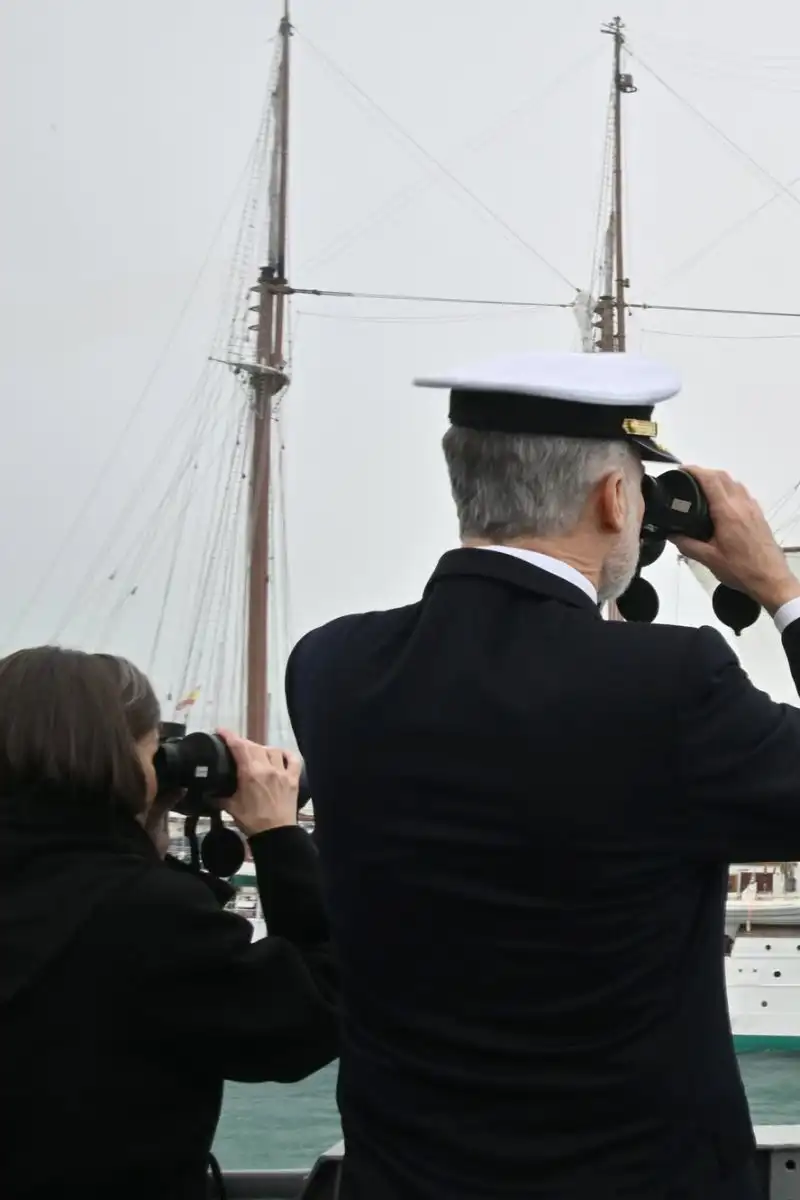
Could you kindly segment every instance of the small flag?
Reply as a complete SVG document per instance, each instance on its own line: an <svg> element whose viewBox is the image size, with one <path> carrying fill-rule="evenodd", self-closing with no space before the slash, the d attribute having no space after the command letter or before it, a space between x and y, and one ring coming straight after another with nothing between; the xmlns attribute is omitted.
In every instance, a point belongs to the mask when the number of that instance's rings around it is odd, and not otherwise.
<svg viewBox="0 0 800 1200"><path fill-rule="evenodd" d="M195 688L176 704L175 709L176 712L184 711L192 707L196 702L199 697L201 689L199 688Z"/></svg>

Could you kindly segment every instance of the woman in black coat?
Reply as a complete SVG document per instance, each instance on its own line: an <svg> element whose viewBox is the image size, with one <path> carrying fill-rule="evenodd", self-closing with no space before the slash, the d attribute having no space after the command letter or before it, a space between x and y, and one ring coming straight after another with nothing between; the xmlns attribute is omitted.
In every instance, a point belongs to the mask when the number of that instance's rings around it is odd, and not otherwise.
<svg viewBox="0 0 800 1200"><path fill-rule="evenodd" d="M196 1200L205 1195L208 1159L218 1120L225 1080L292 1082L306 1077L337 1058L337 983L312 842L295 822L299 765L292 756L225 735L237 763L238 793L225 805L249 840L269 935L253 943L250 923L221 907L220 898L197 875L169 868L158 846L154 754L158 746L159 707L147 678L123 659L46 647L17 652L0 663L0 1196L16 1200L49 1200L73 1194L89 1200Z"/></svg>

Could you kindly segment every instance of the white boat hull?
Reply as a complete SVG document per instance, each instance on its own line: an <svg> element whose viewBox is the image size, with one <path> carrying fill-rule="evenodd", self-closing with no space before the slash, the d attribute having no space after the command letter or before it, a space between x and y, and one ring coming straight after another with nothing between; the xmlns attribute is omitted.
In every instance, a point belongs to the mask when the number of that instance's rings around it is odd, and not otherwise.
<svg viewBox="0 0 800 1200"><path fill-rule="evenodd" d="M800 926L790 934L740 934L735 940L730 955L725 961L727 995L736 1052L767 1051L800 1051Z"/></svg>

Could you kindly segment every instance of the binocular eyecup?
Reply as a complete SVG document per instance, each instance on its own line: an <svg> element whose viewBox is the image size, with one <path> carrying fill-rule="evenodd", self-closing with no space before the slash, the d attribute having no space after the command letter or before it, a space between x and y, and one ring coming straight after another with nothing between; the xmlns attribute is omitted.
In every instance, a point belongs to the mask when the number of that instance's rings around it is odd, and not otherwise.
<svg viewBox="0 0 800 1200"><path fill-rule="evenodd" d="M640 574L660 557L669 538L684 537L707 542L713 537L714 529L706 498L698 481L689 472L674 468L656 477L645 475L642 481L642 490L645 506L640 542L640 554L636 572L629 586L616 602L620 614L626 621L652 623L659 613L659 599L653 585ZM738 636L758 619L762 608L754 599L733 588L720 583L712 595L712 605L716 618Z"/></svg>

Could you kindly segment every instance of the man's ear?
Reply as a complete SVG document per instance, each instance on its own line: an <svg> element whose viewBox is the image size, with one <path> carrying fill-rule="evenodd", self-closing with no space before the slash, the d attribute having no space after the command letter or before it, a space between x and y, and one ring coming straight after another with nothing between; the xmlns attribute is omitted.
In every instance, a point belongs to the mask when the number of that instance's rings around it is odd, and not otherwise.
<svg viewBox="0 0 800 1200"><path fill-rule="evenodd" d="M597 486L596 497L596 505L599 524L604 532L617 534L622 532L626 523L628 499L626 489L626 482L623 473L619 471L613 471L600 480Z"/></svg>

